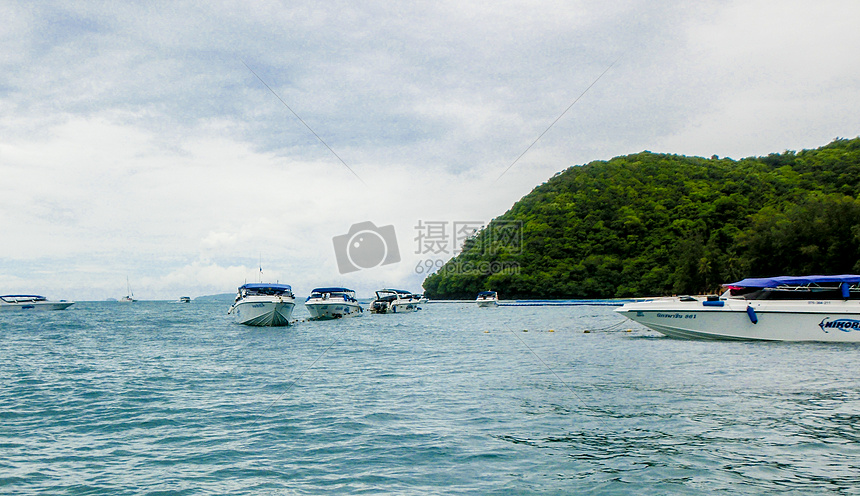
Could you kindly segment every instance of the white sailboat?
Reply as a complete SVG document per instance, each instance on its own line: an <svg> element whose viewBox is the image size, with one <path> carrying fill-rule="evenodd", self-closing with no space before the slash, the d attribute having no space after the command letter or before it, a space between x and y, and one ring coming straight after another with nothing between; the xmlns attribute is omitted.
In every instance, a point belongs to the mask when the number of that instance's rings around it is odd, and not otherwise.
<svg viewBox="0 0 860 496"><path fill-rule="evenodd" d="M119 302L128 303L137 301L134 297L132 290L130 288L129 280L127 276L127 295L119 299Z"/></svg>

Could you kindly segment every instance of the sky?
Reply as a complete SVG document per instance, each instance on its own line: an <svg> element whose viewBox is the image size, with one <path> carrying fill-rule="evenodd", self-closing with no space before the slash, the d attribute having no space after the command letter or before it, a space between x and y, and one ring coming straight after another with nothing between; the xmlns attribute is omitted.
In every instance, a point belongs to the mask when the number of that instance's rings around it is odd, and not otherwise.
<svg viewBox="0 0 860 496"><path fill-rule="evenodd" d="M159 300L234 292L244 281L289 283L299 296L318 286L347 285L365 298L384 286L419 291L428 269L454 256L460 240L454 226L484 226L537 186L568 167L643 151L738 158L814 148L860 134L860 3L853 1L584 1L280 2L259 0L192 2L0 2L0 241L0 294L42 294L52 299L101 300L126 296L129 286L137 299Z"/></svg>

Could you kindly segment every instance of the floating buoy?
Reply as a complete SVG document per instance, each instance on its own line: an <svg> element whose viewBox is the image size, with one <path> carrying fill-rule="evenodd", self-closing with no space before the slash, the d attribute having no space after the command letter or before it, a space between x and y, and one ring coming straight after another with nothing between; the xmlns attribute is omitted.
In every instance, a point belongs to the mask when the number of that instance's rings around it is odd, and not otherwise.
<svg viewBox="0 0 860 496"><path fill-rule="evenodd" d="M556 332L552 329L551 329L549 330L547 331L549 332Z"/></svg>
<svg viewBox="0 0 860 496"><path fill-rule="evenodd" d="M490 333L489 332L488 330L486 330L482 332L486 333Z"/></svg>
<svg viewBox="0 0 860 496"><path fill-rule="evenodd" d="M627 329L626 332L632 332L632 329Z"/></svg>
<svg viewBox="0 0 860 496"><path fill-rule="evenodd" d="M748 306L746 310L747 313L750 320L753 324L757 324L758 319L755 310L750 306Z"/></svg>
<svg viewBox="0 0 860 496"><path fill-rule="evenodd" d="M528 332L528 330L526 329L524 329L523 332Z"/></svg>
<svg viewBox="0 0 860 496"><path fill-rule="evenodd" d="M590 333L592 331L588 330L585 330L582 332L586 333Z"/></svg>

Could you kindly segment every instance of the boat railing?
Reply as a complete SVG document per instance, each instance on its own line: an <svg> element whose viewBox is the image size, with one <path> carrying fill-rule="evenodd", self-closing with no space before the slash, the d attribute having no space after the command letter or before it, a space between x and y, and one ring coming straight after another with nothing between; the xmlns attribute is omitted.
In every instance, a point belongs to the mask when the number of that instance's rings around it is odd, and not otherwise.
<svg viewBox="0 0 860 496"><path fill-rule="evenodd" d="M247 297L252 296L283 296L291 298L295 298L292 292L281 290L264 290L248 289L243 291L243 292L238 299Z"/></svg>
<svg viewBox="0 0 860 496"><path fill-rule="evenodd" d="M822 300L860 299L860 288L856 284L851 286L810 284L811 285L781 285L776 287L760 288L746 288L731 291L731 295L736 298L741 298L749 300L762 300L766 299L783 300L799 300L812 298Z"/></svg>

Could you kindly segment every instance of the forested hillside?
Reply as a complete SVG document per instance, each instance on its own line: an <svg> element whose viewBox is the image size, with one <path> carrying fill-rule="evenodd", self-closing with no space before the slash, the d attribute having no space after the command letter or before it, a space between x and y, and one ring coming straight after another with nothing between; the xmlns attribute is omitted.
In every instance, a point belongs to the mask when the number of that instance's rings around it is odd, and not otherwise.
<svg viewBox="0 0 860 496"><path fill-rule="evenodd" d="M432 298L473 298L479 290L496 290L504 298L597 298L700 293L717 290L722 283L757 276L860 272L860 139L838 139L821 148L737 160L679 156L646 152L568 168L529 193L465 245L462 253L424 281L425 293ZM521 236L496 236L501 227L520 229Z"/></svg>

